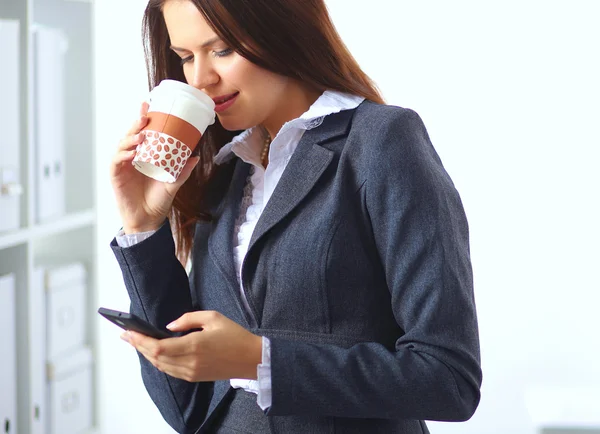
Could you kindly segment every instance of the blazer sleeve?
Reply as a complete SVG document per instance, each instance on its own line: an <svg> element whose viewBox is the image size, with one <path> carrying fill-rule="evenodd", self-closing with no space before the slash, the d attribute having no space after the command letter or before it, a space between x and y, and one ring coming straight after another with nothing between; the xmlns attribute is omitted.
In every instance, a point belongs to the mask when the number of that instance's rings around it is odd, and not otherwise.
<svg viewBox="0 0 600 434"><path fill-rule="evenodd" d="M384 270L396 322L405 333L396 340L394 350L377 343L361 343L348 348L292 341L278 338L271 338L273 403L267 413L273 416L304 413L338 417L464 421L472 416L479 403L481 379L479 340L470 259L467 222L459 196L433 148L421 119L413 111L396 108L393 115L383 113L375 119L364 121L364 146L370 146L366 185L366 206L376 248Z"/></svg>
<svg viewBox="0 0 600 434"><path fill-rule="evenodd" d="M185 313L194 310L190 293L188 277L183 267L176 257L173 236L167 220L158 231L147 239L131 247L120 248L114 239L110 245L120 266L131 302L130 312L157 326L162 328ZM205 417L212 394L213 383L190 383L170 376L159 371L139 353L142 376L146 389L165 420L179 433L194 433L201 425Z"/></svg>

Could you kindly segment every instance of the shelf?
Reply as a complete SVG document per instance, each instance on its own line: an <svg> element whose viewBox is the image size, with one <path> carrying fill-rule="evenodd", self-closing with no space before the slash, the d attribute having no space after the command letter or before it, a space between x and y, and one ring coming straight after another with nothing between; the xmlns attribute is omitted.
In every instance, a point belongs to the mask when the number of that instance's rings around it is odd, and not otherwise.
<svg viewBox="0 0 600 434"><path fill-rule="evenodd" d="M61 233L67 231L81 228L95 224L96 214L95 210L91 209L71 214L52 222L34 226L31 230L31 238L36 239Z"/></svg>
<svg viewBox="0 0 600 434"><path fill-rule="evenodd" d="M30 239L37 239L57 234L71 230L78 229L93 225L96 219L96 214L95 210L92 209L70 214L55 221L43 224L37 225L27 229L22 229L12 232L0 233L0 250L27 243Z"/></svg>
<svg viewBox="0 0 600 434"><path fill-rule="evenodd" d="M17 246L26 243L29 237L29 231L25 229L21 229L13 232L0 233L0 250L1 250Z"/></svg>

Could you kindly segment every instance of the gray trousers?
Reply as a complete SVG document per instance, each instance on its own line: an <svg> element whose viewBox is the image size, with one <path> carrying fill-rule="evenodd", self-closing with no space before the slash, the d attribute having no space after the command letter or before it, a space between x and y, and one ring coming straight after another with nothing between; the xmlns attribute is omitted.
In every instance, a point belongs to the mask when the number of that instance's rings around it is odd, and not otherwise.
<svg viewBox="0 0 600 434"><path fill-rule="evenodd" d="M271 433L269 421L256 402L257 395L240 389L237 389L229 394L232 396L227 397L229 404L223 403L211 426L210 432L217 434L256 434Z"/></svg>

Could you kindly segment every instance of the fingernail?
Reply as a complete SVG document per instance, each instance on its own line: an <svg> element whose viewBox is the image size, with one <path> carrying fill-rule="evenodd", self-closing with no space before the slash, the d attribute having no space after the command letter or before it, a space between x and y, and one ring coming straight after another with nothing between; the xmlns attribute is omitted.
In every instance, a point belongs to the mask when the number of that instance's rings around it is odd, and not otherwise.
<svg viewBox="0 0 600 434"><path fill-rule="evenodd" d="M130 343L130 336L128 332L124 332L124 333L120 335L120 338L125 341L129 343Z"/></svg>
<svg viewBox="0 0 600 434"><path fill-rule="evenodd" d="M173 322L172 322L165 327L169 329L170 329L170 330L177 327L177 322L175 321Z"/></svg>

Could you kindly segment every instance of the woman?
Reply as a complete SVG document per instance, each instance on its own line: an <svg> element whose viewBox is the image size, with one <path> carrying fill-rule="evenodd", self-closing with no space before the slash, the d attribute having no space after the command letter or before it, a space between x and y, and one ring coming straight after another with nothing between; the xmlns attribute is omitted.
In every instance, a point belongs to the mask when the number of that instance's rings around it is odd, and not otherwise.
<svg viewBox="0 0 600 434"><path fill-rule="evenodd" d="M479 403L481 377L478 336L466 222L460 199L432 146L419 116L409 110L384 105L377 90L343 45L328 16L323 0L151 0L146 10L144 25L151 88L167 77L187 82L215 99L218 122L209 128L198 146L199 154L190 160L176 184L163 184L138 174L131 166L135 148L143 139L147 107L120 144L111 169L112 182L124 226L112 244L131 299L131 311L158 326L189 334L160 341L128 331L122 337L139 351L145 387L167 421L177 432L324 433L428 433L424 420L461 421L470 418ZM182 264L191 263L189 279Z"/></svg>

